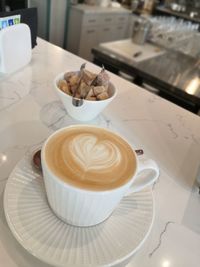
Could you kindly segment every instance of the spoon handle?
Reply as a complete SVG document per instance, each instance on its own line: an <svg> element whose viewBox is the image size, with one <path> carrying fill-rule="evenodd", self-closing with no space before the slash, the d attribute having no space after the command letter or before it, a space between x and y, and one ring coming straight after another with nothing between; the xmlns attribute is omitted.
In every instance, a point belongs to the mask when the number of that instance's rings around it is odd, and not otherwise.
<svg viewBox="0 0 200 267"><path fill-rule="evenodd" d="M80 68L80 77L76 88L73 93L73 98L75 98L75 96L80 86L83 76L83 70L85 69L86 63L83 63Z"/></svg>
<svg viewBox="0 0 200 267"><path fill-rule="evenodd" d="M143 155L144 153L145 152L141 149L137 149L136 151L135 149L135 153L139 156L139 155Z"/></svg>

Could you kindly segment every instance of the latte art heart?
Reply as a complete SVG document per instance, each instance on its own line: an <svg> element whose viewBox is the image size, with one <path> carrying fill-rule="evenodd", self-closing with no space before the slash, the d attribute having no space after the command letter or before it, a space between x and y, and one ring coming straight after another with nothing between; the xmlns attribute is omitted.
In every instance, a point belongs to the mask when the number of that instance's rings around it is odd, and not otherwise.
<svg viewBox="0 0 200 267"><path fill-rule="evenodd" d="M48 165L54 175L66 183L82 189L97 190L108 190L116 188L124 184L132 178L136 167L136 159L132 149L127 142L117 135L105 129L91 126L74 126L61 130L51 138L47 145L46 144L45 154Z"/></svg>
<svg viewBox="0 0 200 267"><path fill-rule="evenodd" d="M71 143L69 149L71 154L76 162L82 167L84 171L93 170L104 171L115 166L119 164L121 159L121 155L119 150L116 145L109 141L109 140L100 141L99 142L97 137L93 135L89 134L81 134L77 136L76 136Z"/></svg>

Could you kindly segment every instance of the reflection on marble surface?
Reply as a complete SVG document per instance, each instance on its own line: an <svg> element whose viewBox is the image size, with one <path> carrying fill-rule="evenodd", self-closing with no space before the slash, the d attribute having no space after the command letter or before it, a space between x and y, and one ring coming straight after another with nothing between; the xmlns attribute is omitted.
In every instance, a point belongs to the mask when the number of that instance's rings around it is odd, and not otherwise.
<svg viewBox="0 0 200 267"><path fill-rule="evenodd" d="M106 128L112 128L112 126L109 119L108 119L103 115L101 114L96 118L88 122L82 122L76 121L67 114L67 112L60 101L53 101L44 106L41 110L40 115L41 121L49 128L55 131L56 130L60 128L65 127L70 125L81 124L86 124L97 125Z"/></svg>
<svg viewBox="0 0 200 267"><path fill-rule="evenodd" d="M10 94L6 96L3 96L3 94L0 95L1 106L2 104L0 111L6 109L4 108L8 108L18 102L22 98L17 91L12 91L14 92L10 92Z"/></svg>
<svg viewBox="0 0 200 267"><path fill-rule="evenodd" d="M108 128L124 136L135 149L144 149L144 157L153 158L158 164L160 168L160 176L158 181L153 187L156 206L156 216L152 231L147 241L132 259L126 267L186 267L191 266L198 267L200 260L199 252L200 242L200 221L198 215L200 211L200 199L195 181L199 174L200 156L200 121L199 117L114 75L110 74L112 82L116 85L118 92L116 99L94 120L86 123ZM33 51L33 58L30 65L10 76L0 76L0 195L0 262L4 262L4 267L49 267L26 252L15 240L8 228L3 212L3 191L7 178L17 162L25 155L30 156L33 151L42 145L45 139L54 131L62 127L80 123L69 116L56 95L53 86L53 80L57 73L68 70L77 70L84 61L77 57L63 50L44 41L39 40L39 45ZM88 68L96 72L100 71L98 67L88 62ZM169 69L167 78L173 75L173 71ZM184 69L184 64L180 69Z"/></svg>
<svg viewBox="0 0 200 267"><path fill-rule="evenodd" d="M184 215L182 220L182 224L188 228L193 230L195 232L200 235L200 215L199 217L200 211L200 197L199 190L197 187L196 183L195 183L192 189L187 205L185 209ZM196 214L196 216L193 215Z"/></svg>
<svg viewBox="0 0 200 267"><path fill-rule="evenodd" d="M138 64L137 68L159 79L167 84L174 86L187 93L196 97L200 98L200 85L199 78L200 64L199 60L182 54L174 51L170 51L156 58L148 60L148 65L145 61ZM194 85L194 79L197 79L197 81Z"/></svg>
<svg viewBox="0 0 200 267"><path fill-rule="evenodd" d="M49 128L50 128L55 131L56 130L62 127L63 124L66 116L66 111L62 104L58 101L54 101L47 104L41 108L40 115L41 121Z"/></svg>
<svg viewBox="0 0 200 267"><path fill-rule="evenodd" d="M157 229L156 231L160 233L156 238L156 233L153 239L151 234L149 239L144 246L144 250L139 251L132 261L125 267L136 267L140 266L140 259L143 258L144 262L141 266L148 267L179 267L198 266L200 258L199 254L195 252L200 245L200 239L191 231L184 227L180 225L175 223L165 222L160 222L157 226L156 224ZM160 236L166 228L166 230L162 236L160 246L150 258L148 253L152 253L151 247L156 248L160 240ZM153 229L153 234L155 233L155 229Z"/></svg>

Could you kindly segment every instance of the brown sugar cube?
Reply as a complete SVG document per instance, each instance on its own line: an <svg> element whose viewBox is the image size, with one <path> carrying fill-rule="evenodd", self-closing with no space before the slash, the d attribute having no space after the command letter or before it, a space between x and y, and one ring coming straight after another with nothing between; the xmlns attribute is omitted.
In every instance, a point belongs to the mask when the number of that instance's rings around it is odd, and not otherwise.
<svg viewBox="0 0 200 267"><path fill-rule="evenodd" d="M72 76L67 80L70 85L70 86L74 86L74 85L78 84L79 80L80 79L78 75L77 76L76 74Z"/></svg>
<svg viewBox="0 0 200 267"><path fill-rule="evenodd" d="M106 88L103 86L95 86L93 90L95 96L96 96L106 91Z"/></svg>
<svg viewBox="0 0 200 267"><path fill-rule="evenodd" d="M62 91L67 94L70 95L71 95L71 93L69 89L69 87L63 87Z"/></svg>
<svg viewBox="0 0 200 267"><path fill-rule="evenodd" d="M102 85L103 86L108 84L110 79L109 76L106 71L102 71L99 75L98 73L97 80L96 84L100 86Z"/></svg>
<svg viewBox="0 0 200 267"><path fill-rule="evenodd" d="M70 89L66 81L64 80L60 80L58 84L59 89L66 93L70 95L71 93L70 94Z"/></svg>
<svg viewBox="0 0 200 267"><path fill-rule="evenodd" d="M59 80L58 85L58 86L61 90L61 87L67 85L67 84L66 80Z"/></svg>
<svg viewBox="0 0 200 267"><path fill-rule="evenodd" d="M81 99L81 96L79 92L78 91L75 95L75 98Z"/></svg>
<svg viewBox="0 0 200 267"><path fill-rule="evenodd" d="M86 84L90 85L93 80L94 80L96 76L97 75L89 71L84 69L83 72L83 79Z"/></svg>
<svg viewBox="0 0 200 267"><path fill-rule="evenodd" d="M70 86L70 90L72 95L74 94L77 88L77 84L73 85L75 86ZM81 93L79 91L79 90L77 92Z"/></svg>
<svg viewBox="0 0 200 267"><path fill-rule="evenodd" d="M87 93L86 93L85 89L87 86L82 80L81 83L77 89L78 84L74 84L76 85L70 87L72 95L74 95L74 93L80 95L78 96L84 98Z"/></svg>
<svg viewBox="0 0 200 267"><path fill-rule="evenodd" d="M90 86L89 89L87 96L88 97L95 97L93 89L95 88Z"/></svg>
<svg viewBox="0 0 200 267"><path fill-rule="evenodd" d="M78 74L75 72L66 72L64 75L64 79L67 81L73 76Z"/></svg>
<svg viewBox="0 0 200 267"><path fill-rule="evenodd" d="M71 91L70 93L69 87L65 87L61 90L64 92L69 95L71 95Z"/></svg>
<svg viewBox="0 0 200 267"><path fill-rule="evenodd" d="M80 93L82 98L84 98L88 95L88 91L89 92L91 87L87 85L80 87Z"/></svg>
<svg viewBox="0 0 200 267"><path fill-rule="evenodd" d="M96 101L97 100L95 96L88 96L87 95L86 100Z"/></svg>
<svg viewBox="0 0 200 267"><path fill-rule="evenodd" d="M109 98L109 96L107 92L104 92L98 95L97 96L97 100L104 100Z"/></svg>
<svg viewBox="0 0 200 267"><path fill-rule="evenodd" d="M107 92L109 85L109 81L108 83L103 85Z"/></svg>
<svg viewBox="0 0 200 267"><path fill-rule="evenodd" d="M87 84L83 81L81 81L79 88L81 89L87 86Z"/></svg>
<svg viewBox="0 0 200 267"><path fill-rule="evenodd" d="M81 93L87 85L84 81L81 81L80 86L79 84L79 89Z"/></svg>

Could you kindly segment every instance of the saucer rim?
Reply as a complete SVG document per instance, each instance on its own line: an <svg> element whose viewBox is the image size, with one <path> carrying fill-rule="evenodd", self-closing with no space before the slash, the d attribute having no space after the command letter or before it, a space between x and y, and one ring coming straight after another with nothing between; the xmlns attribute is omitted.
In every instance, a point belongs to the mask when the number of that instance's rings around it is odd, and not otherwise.
<svg viewBox="0 0 200 267"><path fill-rule="evenodd" d="M61 263L59 264L45 257L41 257L40 254L34 252L30 247L26 246L18 233L18 232L15 227L11 221L11 218L8 211L8 189L15 173L18 168L20 168L21 170L20 164L24 161L28 161L28 158L25 156L20 160L18 162L9 176L5 186L3 200L3 205L5 217L9 227L13 235L23 249L42 262L45 263L58 267L66 267L66 263ZM123 257L116 259L114 262L108 263L105 266L104 264L96 265L96 264L92 267L106 267L110 266L111 267L116 265L122 263L132 257L140 249L147 239L152 229L155 218L155 199L152 188L150 187L140 191L147 191L151 194L152 200L152 217L151 222L149 225L148 231L146 232L144 237L137 247L133 249L130 253ZM88 267L88 265L82 264L72 264L74 265L70 267ZM48 205L49 209L50 210L51 210L52 215L57 217L57 219L62 221L61 219L56 216ZM134 193L129 195L129 197L133 197ZM111 215L107 220L113 215L111 213ZM78 228L80 227L73 226L73 227ZM91 226L87 228L94 227L92 226ZM30 162L30 166L32 166Z"/></svg>

